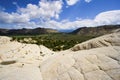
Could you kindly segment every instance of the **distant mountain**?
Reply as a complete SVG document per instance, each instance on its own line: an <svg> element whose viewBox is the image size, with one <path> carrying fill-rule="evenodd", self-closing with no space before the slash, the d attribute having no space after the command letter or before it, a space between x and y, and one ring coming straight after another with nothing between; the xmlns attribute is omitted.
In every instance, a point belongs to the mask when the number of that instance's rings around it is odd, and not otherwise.
<svg viewBox="0 0 120 80"><path fill-rule="evenodd" d="M115 30L120 28L120 25L103 25L105 26L92 27L85 27L79 28L75 30L72 32L70 33L72 34L85 35L89 35L87 36L91 35L95 35L98 36L111 33L115 31Z"/></svg>
<svg viewBox="0 0 120 80"><path fill-rule="evenodd" d="M46 28L42 28L28 29L25 28L21 29L0 29L0 35L37 35L41 34L54 33L58 33L58 31L53 29Z"/></svg>

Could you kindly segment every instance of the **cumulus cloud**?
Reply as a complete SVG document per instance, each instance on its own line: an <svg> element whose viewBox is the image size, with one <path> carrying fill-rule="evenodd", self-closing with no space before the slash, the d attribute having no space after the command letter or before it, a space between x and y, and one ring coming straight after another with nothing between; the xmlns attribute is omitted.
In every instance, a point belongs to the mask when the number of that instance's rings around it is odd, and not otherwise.
<svg viewBox="0 0 120 80"><path fill-rule="evenodd" d="M120 24L120 10L115 10L111 11L103 12L99 14L95 17L94 21L100 24L100 25L111 24Z"/></svg>
<svg viewBox="0 0 120 80"><path fill-rule="evenodd" d="M28 4L26 8L18 8L17 12L16 13L12 13L2 12L4 11L0 12L0 18L1 16L0 21L0 22L5 23L25 23L37 18L47 20L51 18L55 18L58 19L59 17L60 11L61 13L62 6L62 2L60 1L49 1L51 2L45 1L41 1L40 0L39 5Z"/></svg>
<svg viewBox="0 0 120 80"><path fill-rule="evenodd" d="M92 1L93 0L86 0L84 1L88 3Z"/></svg>
<svg viewBox="0 0 120 80"><path fill-rule="evenodd" d="M27 18L29 17L24 14L20 15L17 13L11 13L11 14L4 12L0 12L0 22L3 23L25 23L29 21L31 19Z"/></svg>
<svg viewBox="0 0 120 80"><path fill-rule="evenodd" d="M59 17L59 13L61 12L62 6L62 2L60 1L54 1L50 2L39 2L39 5L37 6L38 5L28 4L26 8L20 8L19 11L21 13L26 14L32 19L33 18L37 18L50 19L51 17L54 18L58 19Z"/></svg>
<svg viewBox="0 0 120 80"><path fill-rule="evenodd" d="M74 5L81 0L66 0L67 4L70 6ZM88 3L92 1L93 0L83 0Z"/></svg>
<svg viewBox="0 0 120 80"><path fill-rule="evenodd" d="M72 5L76 4L79 0L66 0L66 1L68 5Z"/></svg>

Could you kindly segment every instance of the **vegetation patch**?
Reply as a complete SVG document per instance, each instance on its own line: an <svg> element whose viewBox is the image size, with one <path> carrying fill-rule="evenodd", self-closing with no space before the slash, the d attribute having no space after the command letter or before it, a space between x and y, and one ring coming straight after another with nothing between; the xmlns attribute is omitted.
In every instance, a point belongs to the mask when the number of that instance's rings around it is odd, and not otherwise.
<svg viewBox="0 0 120 80"><path fill-rule="evenodd" d="M19 42L32 44L43 45L49 48L54 51L59 51L68 49L79 43L83 42L90 39L97 37L98 36L91 36L93 35L88 36L87 34L87 36L81 35L70 34L60 33L55 33L53 34L49 34L35 35L16 35L12 36L12 40L17 40Z"/></svg>

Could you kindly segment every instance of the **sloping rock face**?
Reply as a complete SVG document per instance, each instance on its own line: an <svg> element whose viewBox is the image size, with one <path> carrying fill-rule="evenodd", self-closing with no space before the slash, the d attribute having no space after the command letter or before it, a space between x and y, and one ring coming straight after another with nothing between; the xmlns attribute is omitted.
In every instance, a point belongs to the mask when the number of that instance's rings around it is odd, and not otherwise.
<svg viewBox="0 0 120 80"><path fill-rule="evenodd" d="M115 46L120 46L120 32L116 33L114 33L112 34L106 35L93 39L87 41L80 44L78 44L71 48L72 51L85 50L95 48L102 47Z"/></svg>
<svg viewBox="0 0 120 80"><path fill-rule="evenodd" d="M75 51L68 51L62 52L51 57L47 60L43 62L40 68L41 70L42 76L44 80L120 80L120 33L112 33L114 34L107 35L91 40L78 45L77 46L81 48L72 47L75 48ZM95 47L88 46L90 43ZM82 48L81 50L82 45L83 47L85 44L86 48ZM105 40L110 40L107 42L105 42ZM101 41L103 44L97 42ZM85 50L88 49L90 50Z"/></svg>
<svg viewBox="0 0 120 80"><path fill-rule="evenodd" d="M106 35L77 45L81 47L79 48L74 47L66 51L62 51L58 53L54 54L55 52L52 51L41 45L41 46L30 44L26 44L15 42L10 42L9 40L5 42L0 44L0 80L120 80L120 33L118 32L119 33L115 33L108 35ZM87 47L89 43L96 45L101 45L103 46L91 47L81 49L82 46L83 46L83 44ZM100 40L102 43L97 44ZM102 44L109 44L108 46L104 45ZM104 40L109 40L108 43ZM75 49L75 50L72 49L76 48Z"/></svg>
<svg viewBox="0 0 120 80"><path fill-rule="evenodd" d="M48 49L49 49L41 45L39 46L35 44L23 44L23 43L19 43L19 42L10 42L10 41L7 41L9 38L8 39L6 37L4 39L7 39L7 40L4 40L3 42L1 42L1 44L0 44L0 61L2 61L2 62L6 62L6 63L9 62L10 60L13 60L21 63L23 62L24 63L26 61L27 64L27 61L28 61L28 65L29 63L35 63L35 61L38 61L39 62L42 61L45 58L49 57L51 54L54 54L54 52ZM6 41L5 43L4 41ZM34 61L35 60L35 61Z"/></svg>
<svg viewBox="0 0 120 80"><path fill-rule="evenodd" d="M5 44L9 42L10 42L11 38L5 36L1 36L0 39L0 45Z"/></svg>
<svg viewBox="0 0 120 80"><path fill-rule="evenodd" d="M55 56L50 58L41 65L41 72L44 80L120 80L120 47L116 46L114 47L107 47L99 48L88 50L78 51L70 53L65 54L65 53L55 55Z"/></svg>
<svg viewBox="0 0 120 80"><path fill-rule="evenodd" d="M33 44L25 44L13 41L14 42L9 41L11 40L11 38L3 36L0 36L0 80L43 80L41 74L40 69L40 65L42 61L43 61L49 57L53 54L56 53L52 51L45 47L41 45L40 46Z"/></svg>

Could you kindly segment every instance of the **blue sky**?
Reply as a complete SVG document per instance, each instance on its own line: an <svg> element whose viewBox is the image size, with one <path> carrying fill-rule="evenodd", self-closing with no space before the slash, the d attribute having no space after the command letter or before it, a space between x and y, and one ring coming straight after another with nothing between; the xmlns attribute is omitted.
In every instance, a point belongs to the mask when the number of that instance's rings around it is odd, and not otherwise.
<svg viewBox="0 0 120 80"><path fill-rule="evenodd" d="M70 16L70 19L74 19L73 20L77 17L85 19L86 18L93 18L98 14L105 11L115 10L119 10L120 8L120 0L92 0L91 2L87 3L83 0L79 1L76 5L72 6L71 6L68 8L64 8L63 14L62 12L61 14L63 15L60 15L64 18L65 16L65 18L69 18ZM69 16L66 16L68 15L69 13ZM65 13L66 15L64 15Z"/></svg>
<svg viewBox="0 0 120 80"><path fill-rule="evenodd" d="M51 28L61 30L68 30L75 29L81 27L88 26L95 27L93 26L105 25L114 24L112 25L119 24L120 24L120 4L119 6L120 0L0 0L0 28L34 28L38 27Z"/></svg>

